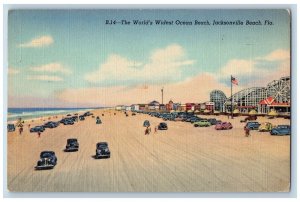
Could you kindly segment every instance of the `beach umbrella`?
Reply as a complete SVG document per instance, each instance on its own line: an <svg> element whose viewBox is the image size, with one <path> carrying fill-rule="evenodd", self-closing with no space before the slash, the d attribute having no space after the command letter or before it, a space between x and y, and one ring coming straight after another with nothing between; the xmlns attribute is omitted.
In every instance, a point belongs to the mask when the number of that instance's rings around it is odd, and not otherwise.
<svg viewBox="0 0 300 202"><path fill-rule="evenodd" d="M249 115L256 115L257 114L256 110L252 109L249 113Z"/></svg>
<svg viewBox="0 0 300 202"><path fill-rule="evenodd" d="M277 114L276 110L272 109L268 114L270 116L278 116L278 112Z"/></svg>
<svg viewBox="0 0 300 202"><path fill-rule="evenodd" d="M237 109L236 108L233 112L233 114L237 114L241 112Z"/></svg>

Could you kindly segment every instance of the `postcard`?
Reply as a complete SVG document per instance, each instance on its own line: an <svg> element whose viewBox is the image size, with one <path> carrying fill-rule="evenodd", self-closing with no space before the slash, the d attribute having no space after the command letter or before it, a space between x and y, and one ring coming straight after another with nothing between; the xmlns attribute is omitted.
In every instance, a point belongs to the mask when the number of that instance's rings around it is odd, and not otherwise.
<svg viewBox="0 0 300 202"><path fill-rule="evenodd" d="M7 134L7 191L12 192L131 192L152 193L173 192L289 192L291 181L291 134L291 124L290 120L291 102L290 56L291 30L290 10L284 9L96 9L13 9L8 12Z"/></svg>

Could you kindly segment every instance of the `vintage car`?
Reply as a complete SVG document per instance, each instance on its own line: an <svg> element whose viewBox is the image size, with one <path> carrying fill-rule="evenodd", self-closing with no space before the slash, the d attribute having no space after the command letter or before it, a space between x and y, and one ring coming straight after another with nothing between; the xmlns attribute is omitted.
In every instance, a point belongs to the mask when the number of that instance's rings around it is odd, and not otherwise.
<svg viewBox="0 0 300 202"><path fill-rule="evenodd" d="M228 130L233 128L231 123L229 122L220 122L222 123L217 123L215 127L216 130Z"/></svg>
<svg viewBox="0 0 300 202"><path fill-rule="evenodd" d="M85 116L81 115L79 117L80 122L81 121L85 120Z"/></svg>
<svg viewBox="0 0 300 202"><path fill-rule="evenodd" d="M212 119L207 119L208 123L209 121L211 125L216 125L217 124L217 120L214 118L210 118Z"/></svg>
<svg viewBox="0 0 300 202"><path fill-rule="evenodd" d="M289 125L278 125L277 127L273 128L270 132L271 135L291 135L291 129Z"/></svg>
<svg viewBox="0 0 300 202"><path fill-rule="evenodd" d="M79 144L77 139L73 138L69 139L67 139L67 142L65 151L67 152L74 151L78 151L79 147Z"/></svg>
<svg viewBox="0 0 300 202"><path fill-rule="evenodd" d="M149 127L150 126L150 122L147 120L145 120L143 124L143 127Z"/></svg>
<svg viewBox="0 0 300 202"><path fill-rule="evenodd" d="M73 125L74 123L75 122L71 119L65 119L63 122L64 125Z"/></svg>
<svg viewBox="0 0 300 202"><path fill-rule="evenodd" d="M44 132L45 128L42 126L36 126L30 129L30 131L31 133L36 132Z"/></svg>
<svg viewBox="0 0 300 202"><path fill-rule="evenodd" d="M51 121L46 123L42 126L45 128L54 128L58 126L58 123L57 122L53 122Z"/></svg>
<svg viewBox="0 0 300 202"><path fill-rule="evenodd" d="M258 129L260 132L264 132L271 131L273 127L273 125L272 124L268 122L265 122L261 124Z"/></svg>
<svg viewBox="0 0 300 202"><path fill-rule="evenodd" d="M158 130L167 130L168 128L167 123L163 122L161 122L158 126Z"/></svg>
<svg viewBox="0 0 300 202"><path fill-rule="evenodd" d="M13 124L8 124L7 126L7 130L8 132L12 132L15 131L15 125Z"/></svg>
<svg viewBox="0 0 300 202"><path fill-rule="evenodd" d="M201 121L197 122L194 123L194 127L206 127L211 126L211 123L207 120L199 120Z"/></svg>
<svg viewBox="0 0 300 202"><path fill-rule="evenodd" d="M100 118L99 117L98 115L96 118L96 124L101 124L102 122Z"/></svg>
<svg viewBox="0 0 300 202"><path fill-rule="evenodd" d="M249 116L244 119L239 121L241 122L245 122L250 121L257 120L257 116Z"/></svg>
<svg viewBox="0 0 300 202"><path fill-rule="evenodd" d="M96 159L106 157L106 158L110 158L110 154L111 154L109 149L108 144L107 142L98 142L96 145L96 153L95 157Z"/></svg>
<svg viewBox="0 0 300 202"><path fill-rule="evenodd" d="M245 125L244 129L247 128L251 130L258 130L258 129L260 125L258 122L249 122Z"/></svg>
<svg viewBox="0 0 300 202"><path fill-rule="evenodd" d="M43 151L43 153L42 151L40 155L40 159L37 163L37 166L34 168L38 170L46 169L50 169L54 168L54 167L57 163L57 158L55 154L55 152L51 151Z"/></svg>

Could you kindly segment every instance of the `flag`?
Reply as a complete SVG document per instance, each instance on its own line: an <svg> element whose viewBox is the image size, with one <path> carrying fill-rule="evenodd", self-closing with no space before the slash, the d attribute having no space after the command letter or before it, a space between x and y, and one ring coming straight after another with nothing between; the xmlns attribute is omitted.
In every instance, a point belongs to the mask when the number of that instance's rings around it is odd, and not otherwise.
<svg viewBox="0 0 300 202"><path fill-rule="evenodd" d="M232 84L238 85L238 80L235 78L231 76L231 80Z"/></svg>

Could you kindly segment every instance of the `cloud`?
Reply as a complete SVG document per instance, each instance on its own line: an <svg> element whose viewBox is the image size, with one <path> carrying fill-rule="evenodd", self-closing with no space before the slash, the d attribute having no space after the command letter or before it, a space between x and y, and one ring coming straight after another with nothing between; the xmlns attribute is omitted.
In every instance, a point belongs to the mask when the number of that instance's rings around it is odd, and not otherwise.
<svg viewBox="0 0 300 202"><path fill-rule="evenodd" d="M59 81L63 81L63 79L61 77L57 76L41 75L33 75L35 76L30 76L26 78L29 80L35 80L48 81L52 81L56 82Z"/></svg>
<svg viewBox="0 0 300 202"><path fill-rule="evenodd" d="M161 82L167 83L171 81L176 81L180 79L183 75L184 67L194 64L195 60L189 60L185 58L185 52L183 48L177 44L173 44L166 47L162 49L158 49L153 52L150 56L147 63L142 63L138 61L130 60L122 56L114 54L110 55L105 62L106 63L101 64L97 71L89 73L84 76L85 80L96 83L115 81L122 83L123 82L130 81L133 83L146 82L163 83Z"/></svg>
<svg viewBox="0 0 300 202"><path fill-rule="evenodd" d="M64 103L68 102L73 103L75 102L81 105L94 106L113 106L121 104L147 103L153 100L161 100L161 91L162 86L157 84L143 84L130 87L126 86L99 87L75 89L67 89L60 92L55 95L59 100ZM200 102L209 101L209 93L215 89L219 89L225 92L229 97L230 87L218 82L217 78L212 74L206 73L202 73L193 77L177 83L171 83L164 85L164 102L166 103L171 99L175 102L180 102L184 103L189 102ZM243 88L239 86L234 88L235 93Z"/></svg>
<svg viewBox="0 0 300 202"><path fill-rule="evenodd" d="M44 65L40 66L34 67L29 68L33 71L38 72L48 72L55 73L57 72L65 74L70 74L72 73L71 70L63 66L62 64L58 63L51 63L49 64Z"/></svg>
<svg viewBox="0 0 300 202"><path fill-rule="evenodd" d="M269 54L263 57L258 57L257 59L261 60L272 61L280 61L289 60L290 58L290 52L287 50L282 49L279 49L275 50Z"/></svg>
<svg viewBox="0 0 300 202"><path fill-rule="evenodd" d="M14 69L16 68L9 67L8 70L8 74L11 75L15 75L20 73L20 70Z"/></svg>
<svg viewBox="0 0 300 202"><path fill-rule="evenodd" d="M35 48L47 46L51 45L54 41L52 37L48 35L44 36L43 36L33 39L30 41L19 45L20 47L29 48Z"/></svg>
<svg viewBox="0 0 300 202"><path fill-rule="evenodd" d="M224 66L220 68L220 73L216 74L219 80L230 84L230 75L232 75L238 79L240 84L246 87L261 86L265 86L269 82L275 79L278 79L283 76L290 76L290 62L289 51L282 49L277 49L266 55L261 57L258 57L252 60L236 59L229 60Z"/></svg>

